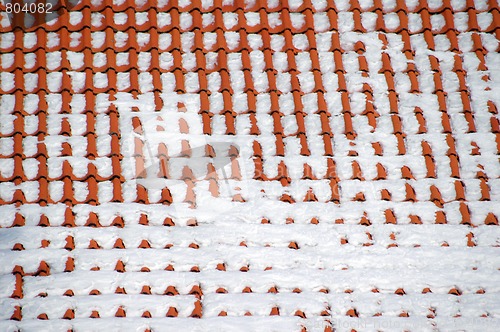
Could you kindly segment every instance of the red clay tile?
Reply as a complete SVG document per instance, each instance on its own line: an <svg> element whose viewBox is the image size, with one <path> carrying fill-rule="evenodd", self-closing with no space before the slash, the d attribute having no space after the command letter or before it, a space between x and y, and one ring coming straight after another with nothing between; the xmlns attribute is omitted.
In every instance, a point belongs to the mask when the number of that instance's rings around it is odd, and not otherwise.
<svg viewBox="0 0 500 332"><path fill-rule="evenodd" d="M397 220L395 216L393 211L389 209L386 209L384 213L387 225L388 224L397 224Z"/></svg>
<svg viewBox="0 0 500 332"><path fill-rule="evenodd" d="M118 238L115 242L113 246L114 249L125 249L125 246L122 239L120 238Z"/></svg>
<svg viewBox="0 0 500 332"><path fill-rule="evenodd" d="M37 270L33 275L36 276L48 276L51 274L51 270L49 265L43 260L42 260L39 265L39 266Z"/></svg>
<svg viewBox="0 0 500 332"><path fill-rule="evenodd" d="M410 220L410 223L413 224L422 224L422 222L419 216L415 215L411 215L409 216Z"/></svg>
<svg viewBox="0 0 500 332"><path fill-rule="evenodd" d="M89 244L87 248L88 249L102 249L102 248L96 241L92 239Z"/></svg>
<svg viewBox="0 0 500 332"><path fill-rule="evenodd" d="M446 214L445 215L444 211L437 211L435 217L435 223L438 224L445 224L447 223Z"/></svg>
<svg viewBox="0 0 500 332"><path fill-rule="evenodd" d="M454 184L456 195L456 200L459 201L463 201L466 199L465 194L465 187L462 181L457 181L459 180L455 181L455 186Z"/></svg>
<svg viewBox="0 0 500 332"><path fill-rule="evenodd" d="M357 312L355 308L352 308L348 310L345 315L351 317L359 317Z"/></svg>
<svg viewBox="0 0 500 332"><path fill-rule="evenodd" d="M480 201L489 201L490 199L490 191L489 187L487 183L484 179L481 179L480 186L481 192L481 196Z"/></svg>
<svg viewBox="0 0 500 332"><path fill-rule="evenodd" d="M431 156L424 156L427 172L426 177L429 178L436 178L436 168L433 157Z"/></svg>
<svg viewBox="0 0 500 332"><path fill-rule="evenodd" d="M122 287L117 287L115 291L115 294L127 294L124 288Z"/></svg>
<svg viewBox="0 0 500 332"><path fill-rule="evenodd" d="M241 56L251 135L263 135L256 118L258 94L251 74L250 43L247 39L252 34L261 35L263 43L258 48L264 55L263 67L268 77L271 109L277 156L289 157L285 152L281 99L283 95L278 91L271 47L272 33L280 34L285 42L282 51L287 53L295 116L302 157L309 158L313 149L305 124L308 112L298 73L301 63L297 64L295 55L300 51L293 42L298 33L304 33L307 40L316 97L325 156L334 157L334 144L329 101L328 88L324 82L314 27L315 10L308 0L295 10L286 2L271 10L269 4L255 3L245 8L240 4L224 4L220 1L202 6L199 1L180 8L178 1L150 6L132 1L111 5L92 3L78 5L85 18L79 22L71 22L64 16L56 24L35 30L39 42L27 46L20 28L15 31L15 42L2 47L1 52L14 52L14 63L3 67L3 71L15 74L16 86L0 92L12 95L15 100L13 132L2 136L12 139L14 150L5 157L13 159L14 175L2 175L1 181L10 181L16 186L28 181L23 164L28 154L24 149L25 137L30 136L25 127L25 72L38 74L38 84L34 91L39 99L35 114L38 124L34 134L40 140L34 157L40 162L35 179L39 184L39 193L34 202L42 206L55 203L49 192L50 181L56 180L64 182L61 202L67 204L63 226L75 227L76 213L72 207L78 204L99 205L100 182L112 181L112 202L123 202L122 191L126 182L122 172L121 136L122 130L117 108L113 105L105 112L110 120L111 152L108 156L99 156L95 107L100 93L109 93L109 100L115 100L120 72L131 74L130 86L122 91L137 97L140 92L138 62L139 52L150 52L152 61L146 70L153 78L155 111L163 109L162 74L174 73L175 92L184 93L188 85L184 81L183 55L185 51L195 52L200 91L200 115L204 134L212 134L210 92L206 74L216 70L220 71L226 134L236 135L237 114L233 109L234 87L228 65L229 48L224 33L228 30L237 31L241 39L236 49ZM410 94L420 94L419 77L408 29L409 12L421 14L423 28L411 35L422 33L430 51L439 46L437 36L446 36L450 43L448 51L455 54L454 69L457 77L467 134L482 130L476 120L470 101L471 93L465 79L471 69L462 65L458 42L459 35L453 15L456 11L447 0L438 8L429 8L428 2L421 2L419 8L409 10L404 2L397 2L395 10L401 23L395 32L400 36L408 64L405 72L410 80ZM57 93L62 98L61 113L70 113L75 93L84 93L86 125L83 132L87 144L85 159L94 160L103 157L111 158L112 176L102 176L95 165L89 164L85 176L77 175L76 165L70 161L63 162L63 174L56 179L48 178L49 155L44 141L51 125L47 114L49 97ZM449 148L447 154L454 183L454 200L459 201L463 224L470 225L474 209L466 204L465 185L460 176L460 162L457 151L459 137L453 130L448 109L451 96L446 90L438 58L431 55L429 59L441 116L441 126ZM352 142L346 155L357 156L354 145L363 132L355 133L357 116L351 112L352 91L348 90L351 73L344 68L338 23L339 14L333 1L327 1L325 9L331 34L331 47L341 100L334 108L342 107L345 135ZM398 113L405 97L396 93L395 59L390 52L382 54L382 69L387 83L390 113L399 156L406 155L406 133ZM377 0L370 9L362 9L358 1L350 3L355 33L365 33L361 18L364 11L376 12L377 17L376 28L384 51L390 47L385 25L383 3ZM485 59L488 51L479 34L478 11L469 0L465 9L468 15L468 28L472 33L472 50L480 61L477 70L487 70ZM270 179L265 176L262 146L256 140L253 144L254 178L260 181L275 180L286 186L291 184L285 161L279 164L277 177ZM61 62L49 72L63 72L62 88L49 91L46 53L61 51ZM380 116L374 106L374 91L366 82L361 91L367 96L363 115L375 134ZM333 158L327 158L327 172L324 177L330 182L331 194L329 201L340 204L339 180ZM159 34L169 33L173 40L164 52L170 52L174 63L171 69L160 69ZM406 202L417 202L413 182L415 178L409 165L400 165L402 178L412 181L405 182ZM422 150L428 178L437 178L436 165L430 144L422 140ZM480 201L493 200L487 173L478 165L477 177L481 194ZM359 42L354 45L354 51L358 53L359 73L365 77L370 75L365 46ZM500 151L500 126L495 105L488 101L491 131L496 134L497 155ZM182 176L188 188L186 202L193 207L196 203L194 177L189 167ZM68 74L70 70L84 73L87 77L82 91L75 91ZM29 202L23 190L16 189L10 201L1 200L1 204L13 204L19 206ZM61 157L76 158L75 144L69 140L60 143ZM377 160L375 180L385 180L391 167L382 160ZM485 31L498 38L499 30L493 26L500 14L495 5L489 3L489 11L493 16L493 22ZM423 111L417 107L414 112L418 125L417 134L426 134L427 126ZM71 127L69 119L63 118L59 135L70 137L82 128ZM82 202L76 200L75 181L85 181L89 192ZM430 188L430 199L440 209L445 203L438 188L433 184ZM108 86L96 88L92 79L97 70L107 75ZM259 14L262 25L248 26L245 15L250 9ZM135 200L140 204L148 204L150 192L139 185ZM237 13L238 23L232 28L224 28L224 13ZM208 69L205 54L210 51L217 52L218 62L214 69ZM69 60L69 52L83 52L83 65L78 68ZM442 14L446 24L440 31L432 30L433 15ZM316 181L311 165L304 161L302 180ZM306 22L302 27L293 27L290 12L302 13ZM94 52L105 52L108 62L100 67L92 63ZM89 212L85 226L101 227L97 212ZM169 188L163 188L159 203L169 205L174 201ZM16 289L12 297L22 297L22 267L16 275ZM36 65L25 69L24 53L36 52ZM216 179L211 175L207 177L212 197L220 196ZM203 32L215 32L217 43L213 46L204 45ZM17 212L12 226L24 227L31 219ZM180 26L180 12L191 13L193 21L190 27ZM92 47L93 32L103 31L105 39L103 45ZM117 65L116 52L129 52L129 65ZM162 27L157 26L161 11L169 12L172 22ZM282 23L272 28L267 15L271 11L279 14ZM104 25L91 22L91 12L105 13ZM471 155L486 158L486 153L472 140ZM384 212L387 223L398 223L393 209L388 207ZM363 181L360 164L354 160L352 178ZM240 163L236 160L232 164L231 178L241 178ZM115 43L117 29L128 36L128 41L119 46ZM35 275L50 275L50 266L43 261ZM184 31L193 32L193 43L184 50ZM188 134L192 129L186 120L179 120L180 133ZM488 212L484 224L498 225L498 216ZM114 12L123 12L127 18L126 25L114 21ZM202 301L197 301L191 317L202 317ZM384 157L381 144L373 141L372 146L376 157ZM214 22L203 28L203 14L214 13ZM59 35L60 41L48 47L49 30ZM437 210L435 223L447 223L445 211ZM116 216L110 225L117 227L125 227L124 218ZM148 32L150 41L139 45L137 40L142 32ZM392 196L388 189L381 189L381 200L392 201ZM67 236L65 248L70 251L75 249L73 236ZM310 188L303 201L310 202L319 200ZM67 258L65 271L70 272L75 269L75 260ZM409 215L410 224L422 224L421 215ZM142 214L138 219L142 227L149 227L148 215ZM38 226L51 226L49 218L41 214ZM147 21L136 21L136 12L147 12ZM159 145L158 154L168 158L167 145ZM175 218L165 217L164 226L175 226ZM467 236L467 246L475 246L474 233ZM115 269L125 273L125 264L119 259ZM148 251L152 244L143 239L139 246ZM71 35L75 30L82 34L80 41L72 40ZM365 212L359 224L372 225ZM234 202L245 202L241 194L231 195ZM358 192L353 200L365 201L364 192ZM99 248L98 238L90 240L89 247ZM74 313L69 309L62 317L73 320ZM354 317L360 315L353 306L347 315ZM23 319L19 306L12 319ZM187 158L191 149L186 140L183 145ZM116 248L126 248L120 237L115 244ZM177 307L169 307L170 316L177 316ZM294 310L294 314L305 319L305 311ZM400 310L398 316L408 317L412 312ZM150 286L143 286L142 294L151 294ZM165 167L157 175L169 178ZM299 249L297 242L292 241L289 248ZM200 272L200 266L192 266L191 272ZM461 291L456 288L449 293L460 295ZM99 311L92 311L91 317L99 317ZM48 314L42 313L39 319L49 319ZM209 174L214 173L213 165L208 165ZM12 248L22 250L23 246L19 243ZM202 299L200 290L192 293ZM42 247L51 245L45 238ZM250 266L243 266L241 272L248 271ZM152 317L147 309L142 316ZM296 222L289 216L286 224ZM402 289L395 294L404 295L406 291ZM68 289L67 296L74 296L73 291ZM188 225L198 225L194 218ZM139 147L136 158L143 153ZM173 271L174 267L170 265L165 269ZM344 222L340 216L335 222ZM91 270L100 270L97 264ZM278 305L272 310L280 312ZM120 315L126 316L124 307ZM387 247L398 246L391 242ZM140 271L150 271L147 266Z"/></svg>
<svg viewBox="0 0 500 332"><path fill-rule="evenodd" d="M462 216L462 219L461 224L464 224L472 226L470 212L468 206L463 202L461 202L460 205L459 210Z"/></svg>
<svg viewBox="0 0 500 332"><path fill-rule="evenodd" d="M408 166L404 166L401 168L402 178L403 178L407 180L411 179L415 179L409 167Z"/></svg>
<svg viewBox="0 0 500 332"><path fill-rule="evenodd" d="M46 313L42 313L38 315L37 318L37 319L42 320L47 320L49 319Z"/></svg>
<svg viewBox="0 0 500 332"><path fill-rule="evenodd" d="M426 122L425 117L424 119L423 113L421 109L417 107L414 112L415 112L415 116L419 125L418 134L422 134L427 133Z"/></svg>
<svg viewBox="0 0 500 332"><path fill-rule="evenodd" d="M437 187L436 188L433 184L430 188L431 195L430 196L431 201L438 207L441 208L443 208L444 201L443 200L440 192Z"/></svg>
<svg viewBox="0 0 500 332"><path fill-rule="evenodd" d="M401 155L405 155L406 153L406 148L404 139L404 135L400 134L395 134L397 140L398 154Z"/></svg>
<svg viewBox="0 0 500 332"><path fill-rule="evenodd" d="M119 307L116 312L115 315L115 317L126 317L126 313L123 307Z"/></svg>
<svg viewBox="0 0 500 332"><path fill-rule="evenodd" d="M283 135L281 134L277 134L275 135L276 141L275 140L276 150L276 156L284 157L285 155L285 146L283 140ZM302 151L301 149L301 153L302 155Z"/></svg>
<svg viewBox="0 0 500 332"><path fill-rule="evenodd" d="M455 178L460 178L460 169L459 165L458 156L454 155L450 155L449 157L450 161L451 172L451 176Z"/></svg>
<svg viewBox="0 0 500 332"><path fill-rule="evenodd" d="M476 132L476 127L475 125L473 113L468 111L464 111L464 116L468 124L468 129L467 133L472 133Z"/></svg>
<svg viewBox="0 0 500 332"><path fill-rule="evenodd" d="M118 260L115 266L114 270L121 273L125 272L125 264L122 262L124 261Z"/></svg>
<svg viewBox="0 0 500 332"><path fill-rule="evenodd" d="M378 163L377 162L376 168L377 166L377 175L375 179L376 180L385 180L387 176L386 170L384 166L382 164Z"/></svg>
<svg viewBox="0 0 500 332"><path fill-rule="evenodd" d="M384 190L381 190L381 199L385 201L391 201L392 196L390 192L386 189L382 189Z"/></svg>
<svg viewBox="0 0 500 332"><path fill-rule="evenodd" d="M20 306L15 306L14 313L11 315L10 320L19 321L23 320L22 319L22 311Z"/></svg>
<svg viewBox="0 0 500 332"><path fill-rule="evenodd" d="M364 193L360 192L359 192L354 196L355 197L351 200L361 202L367 201L366 200Z"/></svg>
<svg viewBox="0 0 500 332"><path fill-rule="evenodd" d="M487 225L498 225L498 219L494 214L490 212L486 217L484 222L486 226Z"/></svg>

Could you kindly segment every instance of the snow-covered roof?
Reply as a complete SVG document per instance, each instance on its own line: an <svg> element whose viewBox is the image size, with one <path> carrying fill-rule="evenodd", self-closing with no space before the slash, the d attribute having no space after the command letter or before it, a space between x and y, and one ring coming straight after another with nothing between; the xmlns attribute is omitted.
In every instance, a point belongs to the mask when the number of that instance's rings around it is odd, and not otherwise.
<svg viewBox="0 0 500 332"><path fill-rule="evenodd" d="M209 0L116 0L82 0L48 15L1 14L0 39L0 330L235 331L431 331L435 330L498 331L500 327L500 115L500 10L497 1L423 0L271 0L267 1Z"/></svg>

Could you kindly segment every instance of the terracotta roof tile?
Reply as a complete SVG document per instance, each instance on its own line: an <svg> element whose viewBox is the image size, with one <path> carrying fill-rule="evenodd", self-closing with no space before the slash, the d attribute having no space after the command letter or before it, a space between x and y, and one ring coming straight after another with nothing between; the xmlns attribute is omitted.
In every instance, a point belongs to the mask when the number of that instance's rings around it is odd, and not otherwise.
<svg viewBox="0 0 500 332"><path fill-rule="evenodd" d="M0 325L13 330L66 319L74 330L98 321L114 323L125 317L135 326L135 318L167 317L191 331L198 322L181 323L184 317L200 318L206 329L219 329L207 319L216 316L229 327L235 315L254 325L264 318L280 319L284 330L288 321L304 329L334 330L333 321L348 318L360 324L385 316L404 317L412 327L431 320L441 329L449 322L480 317L494 325L494 306L488 298L498 292L493 279L498 241L498 190L500 138L494 57L499 48L498 6L496 2L382 2L289 1L275 2L174 1L153 3L129 0L116 3L81 1L49 24L39 17L32 28L24 28L19 16L0 27L0 209L4 217L0 223L1 250L5 251L0 277L8 287L0 295L6 304ZM435 301L437 307L421 309L404 301ZM480 249L486 260L472 262L475 250ZM415 268L400 275L386 272L388 267L406 272L409 265ZM335 262L321 250L338 250ZM446 300L457 295L456 311ZM360 249L367 258L351 258ZM90 296L99 307L87 308ZM123 303L123 293L136 301ZM472 310L480 301L487 309ZM236 283L246 273L244 286ZM94 280L91 288L82 281ZM146 329L156 330L153 321Z"/></svg>

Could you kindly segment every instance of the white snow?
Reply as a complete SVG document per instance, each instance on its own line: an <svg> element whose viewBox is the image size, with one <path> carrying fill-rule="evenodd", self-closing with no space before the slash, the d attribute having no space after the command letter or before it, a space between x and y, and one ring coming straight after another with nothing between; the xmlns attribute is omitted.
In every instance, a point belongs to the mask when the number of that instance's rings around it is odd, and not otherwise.
<svg viewBox="0 0 500 332"><path fill-rule="evenodd" d="M361 15L362 20L362 24L365 29L369 32L374 31L376 26L377 14L372 12L363 12Z"/></svg>
<svg viewBox="0 0 500 332"><path fill-rule="evenodd" d="M281 35L277 35L275 34L271 36L271 47L275 52L279 52L282 51L285 45L285 38Z"/></svg>
<svg viewBox="0 0 500 332"><path fill-rule="evenodd" d="M488 10L488 1L482 0L474 0L474 5L476 10L479 11L484 11Z"/></svg>
<svg viewBox="0 0 500 332"><path fill-rule="evenodd" d="M92 32L92 47L95 48L100 48L104 44L106 36L105 37L105 32L99 31L95 31L97 32Z"/></svg>
<svg viewBox="0 0 500 332"><path fill-rule="evenodd" d="M314 14L314 28L316 32L323 32L327 31L330 26L330 22L328 17L326 13L324 12L318 12Z"/></svg>
<svg viewBox="0 0 500 332"><path fill-rule="evenodd" d="M299 29L303 27L305 23L305 18L304 14L300 13L291 13L290 15L290 19L293 27L298 30Z"/></svg>
<svg viewBox="0 0 500 332"><path fill-rule="evenodd" d="M229 49L233 51L239 46L240 41L240 37L239 33L230 31L231 32L225 32L225 39Z"/></svg>
<svg viewBox="0 0 500 332"><path fill-rule="evenodd" d="M207 27L214 23L215 18L214 17L213 13L205 13L202 15L202 19L203 27Z"/></svg>
<svg viewBox="0 0 500 332"><path fill-rule="evenodd" d="M58 34L54 32L51 32L47 34L47 47L50 48L58 46L60 42L59 36Z"/></svg>
<svg viewBox="0 0 500 332"><path fill-rule="evenodd" d="M252 27L260 24L260 17L259 13L255 12L245 12L245 16L246 22L247 25Z"/></svg>
<svg viewBox="0 0 500 332"><path fill-rule="evenodd" d="M31 32L32 33L28 33L24 34L23 39L23 43L26 48L32 48L36 46L37 44L37 37L35 33Z"/></svg>
<svg viewBox="0 0 500 332"><path fill-rule="evenodd" d="M149 20L148 13L146 12L136 12L135 15L136 24L138 25L142 25L148 22Z"/></svg>
<svg viewBox="0 0 500 332"><path fill-rule="evenodd" d="M393 11L396 7L396 1L394 0L382 0L382 3L384 11L389 12Z"/></svg>
<svg viewBox="0 0 500 332"><path fill-rule="evenodd" d="M104 23L102 22L105 16L101 13L96 12L92 12L91 15L91 22L92 26L99 27Z"/></svg>
<svg viewBox="0 0 500 332"><path fill-rule="evenodd" d="M268 8L272 9L277 8L280 4L279 0L269 0L267 3Z"/></svg>
<svg viewBox="0 0 500 332"><path fill-rule="evenodd" d="M460 32L462 32L467 31L468 27L468 13L466 12L459 12L454 14L454 24L456 29Z"/></svg>
<svg viewBox="0 0 500 332"><path fill-rule="evenodd" d="M183 12L185 13L181 13L180 18L180 26L182 30L188 30L191 26L193 23L193 19L191 14L189 13Z"/></svg>
<svg viewBox="0 0 500 332"><path fill-rule="evenodd" d="M230 30L238 24L238 14L236 13L224 13L223 16L224 25L226 29Z"/></svg>
<svg viewBox="0 0 500 332"><path fill-rule="evenodd" d="M215 45L215 44L217 40L217 35L214 33L204 33L203 38L204 36L204 40L203 40L205 48L209 50L212 49L213 45Z"/></svg>
<svg viewBox="0 0 500 332"><path fill-rule="evenodd" d="M161 50L165 50L168 49L172 41L172 39L171 35L166 33L163 33L159 35L159 47Z"/></svg>
<svg viewBox="0 0 500 332"><path fill-rule="evenodd" d="M397 29L400 25L400 22L399 17L397 13L392 12L384 15L384 21L386 26L389 31L393 31Z"/></svg>
<svg viewBox="0 0 500 332"><path fill-rule="evenodd" d="M253 50L257 50L261 48L263 45L262 38L260 35L256 34L248 34L247 36L249 45Z"/></svg>
<svg viewBox="0 0 500 332"><path fill-rule="evenodd" d="M2 38L0 40L0 46L2 49L6 49L10 48L14 44L15 38L15 37L14 33L10 32L5 32L7 33L2 34Z"/></svg>
<svg viewBox="0 0 500 332"><path fill-rule="evenodd" d="M353 13L351 12L345 12L343 11L338 13L338 26L339 32L343 33L351 31L354 29L354 24Z"/></svg>
<svg viewBox="0 0 500 332"><path fill-rule="evenodd" d="M282 25L283 23L281 19L281 14L278 12L273 12L268 14L268 21L269 25L271 28L272 29L276 28Z"/></svg>
<svg viewBox="0 0 500 332"><path fill-rule="evenodd" d="M14 54L8 53L6 54L2 54L1 59L2 66L3 68L7 68L11 67L14 63Z"/></svg>
<svg viewBox="0 0 500 332"><path fill-rule="evenodd" d="M305 34L297 34L293 36L293 44L295 48L302 51L306 50L309 46L309 43Z"/></svg>
<svg viewBox="0 0 500 332"><path fill-rule="evenodd" d="M432 30L436 32L440 32L445 26L446 22L443 15L439 14L435 14L431 16L431 20Z"/></svg>
<svg viewBox="0 0 500 332"><path fill-rule="evenodd" d="M163 12L159 12L157 15L157 19L158 27L161 28L168 26L171 24L171 17L170 13Z"/></svg>
<svg viewBox="0 0 500 332"><path fill-rule="evenodd" d="M122 32L123 31L119 31L115 33L115 46L119 48L123 47L127 44L129 36L128 33Z"/></svg>
<svg viewBox="0 0 500 332"><path fill-rule="evenodd" d="M341 12L345 12L349 10L350 4L348 0L335 0L335 5L337 9Z"/></svg>
<svg viewBox="0 0 500 332"><path fill-rule="evenodd" d="M150 33L138 32L136 36L136 39L139 46L142 47L146 46L149 43L150 39Z"/></svg>
<svg viewBox="0 0 500 332"><path fill-rule="evenodd" d="M138 66L139 70L143 71L147 71L149 68L151 64L151 54L147 52L140 52L138 56Z"/></svg>
<svg viewBox="0 0 500 332"><path fill-rule="evenodd" d="M87 105L84 53L58 50L60 39L57 33L47 34L47 82L48 95L35 94L39 85L39 73L22 73L20 83L9 69L14 63L15 55L4 52L14 46L14 33L3 33L0 39L2 73L0 77L0 177L0 214L0 326L0 330L224 330L263 331L268 329L322 331L328 326L335 330L451 330L456 329L488 331L500 325L498 270L500 234L496 227L483 224L489 213L499 216L498 143L490 122L498 117L488 111L488 100L498 106L498 41L493 34L479 32L487 71L478 71L481 59L474 51L473 34L467 31L469 18L463 1L452 1L454 21L476 132L469 132L470 115L464 112L459 75L453 71L457 60L445 33L434 35L435 51L428 50L420 13L408 12L412 59L407 58L401 35L374 32L377 14L372 12L373 0L359 0L366 34L355 32L349 0L335 1L339 22L329 22L326 0L313 0L316 51L309 50L311 35L292 33L294 50L286 50L285 34L272 33L268 51L260 33L247 33L251 68L243 68L244 56L238 52L240 34L236 31L202 32L207 73L195 71L200 64L194 50L193 13L185 10L192 3L181 0L181 56L185 94L177 94L173 66L179 51L171 49L172 36L167 27L173 23L169 12L158 12L160 87L153 86L153 52L138 51L139 95L120 92L114 95L96 92L94 105ZM159 142L164 142L171 157L182 152L181 140L189 144L193 158L170 158L170 178L155 180L170 190L174 204L160 204L161 190L147 187L149 205L137 203L132 117L137 116L151 138L149 147L157 158ZM108 89L107 55L101 48L127 46L128 32L114 31L115 44L100 30L91 34L94 89ZM85 178L91 163L104 180L97 183L98 206L81 203L72 208L78 228L64 227L66 205L61 202L65 186L79 203L87 200L93 180ZM205 144L214 137L238 146L239 156L231 162L226 150L217 156L226 163L208 175L207 165L216 161L205 156ZM37 156L39 144L44 144L48 154L49 206L37 205L42 183L35 179L45 160ZM277 181L254 180L258 157L254 156L254 142L261 144L264 176L277 178L283 163L292 182L286 187ZM19 264L27 274L35 273L43 259L50 267L50 276L23 276L23 299L11 298L16 286L12 270ZM330 203L333 182L325 178L329 157L325 156L324 139L331 142L337 173L340 204ZM236 135L226 135L231 120L222 112L229 107L223 93L220 67L228 67ZM211 136L202 134L200 79L205 73L208 85ZM396 115L389 102L387 77L380 71L382 52L389 54L398 104ZM117 91L130 89L130 73L120 69L131 62L128 52L116 53ZM71 97L69 114L60 114L63 110L61 65L66 58L70 62ZM443 133L442 115L434 89L436 75L442 82L452 133ZM96 160L87 159L87 117L86 110L95 111ZM345 79L356 138L347 137L340 78ZM382 1L385 25L390 31L400 28L395 0ZM478 24L483 32L491 26L493 18L486 1L475 1ZM289 1L291 26L298 31L304 27L306 13L300 10L302 0ZM279 30L284 20L279 1L267 2L269 27ZM119 111L120 151L111 151L115 133L110 133L113 115L108 108L113 102ZM38 114L41 97L48 101L47 135L40 139L34 135L42 123ZM460 162L460 179L450 178L450 136ZM194 285L202 288L203 319L189 318L198 300L191 292ZM429 178L422 143L429 143L438 178ZM331 37L341 38L343 72L337 71ZM240 13L223 10L223 24L228 31L237 27ZM204 28L214 23L213 1L202 1ZM410 93L410 76L405 70L411 61L416 65L419 93ZM401 121L407 154L399 155L394 121ZM360 73L360 55L354 52L357 41L364 43L368 77ZM443 13L435 12L430 17L434 34L446 29ZM372 99L377 115L374 128L363 114L368 97ZM273 132L282 125L285 156L276 156L278 139ZM37 65L39 53L22 52L27 70ZM260 26L260 12L244 12L247 26ZM22 44L29 49L37 46L37 33L24 33ZM13 135L18 110L23 113L22 137ZM137 42L140 47L150 44L150 32L137 32ZM92 211L104 228L83 227ZM64 161L71 165L75 180L61 179ZM17 166L22 168L27 181L20 183L10 180ZM304 113L305 140L296 132L302 128L301 115L295 113L299 99ZM421 134L414 107L421 108L427 133ZM464 205L469 209L474 227L461 224ZM153 88L161 88L162 109L155 110ZM84 12L76 11L69 15L70 25L80 24ZM129 24L126 13L113 13L114 24ZM71 124L71 137L60 135L63 117ZM11 201L19 189L29 203L18 206ZM182 180L184 165L190 167L196 178L191 182ZM466 202L457 202L455 186L463 183ZM148 11L134 13L138 26L148 22ZM92 26L102 27L104 14L92 12ZM445 205L431 202L431 188L437 188ZM83 42L81 32L71 32L71 48ZM325 99L329 114L317 114L319 97ZM17 305L22 307L23 320L19 322L10 319ZM18 213L24 217L25 226L9 228ZM123 217L125 228L109 227L117 215ZM25 89L20 106L11 91L16 88ZM447 225L436 225L436 213L446 213ZM68 257L76 260L74 272L64 272ZM217 50L223 42L230 48L225 61ZM249 75L257 94L247 93L245 78ZM276 120L271 98L277 97L281 116ZM196 195L196 208L189 207L187 189ZM314 93L318 73L326 93ZM379 163L386 169L387 179L377 181ZM113 178L117 152L122 179ZM37 227L42 214L49 218L51 227ZM179 318L164 318L170 306L177 309ZM62 143L70 144L73 156L62 156ZM291 78L298 80L302 91L291 93ZM15 144L21 144L24 157L12 157ZM409 167L415 179L403 179L402 167ZM388 210L398 219L395 225L385 223ZM429 1L429 9L439 11L443 1ZM307 163L317 180L306 179L304 169ZM125 263L125 273L114 271L118 259ZM180 295L164 296L168 286L174 286ZM68 308L74 310L74 320L61 319ZM126 310L127 318L114 318L119 306ZM64 249L69 236L74 238L75 250ZM423 225L410 225L411 215L419 216ZM407 0L405 5L414 12L419 1ZM311 190L319 202L303 202ZM166 217L174 219L175 227L162 227ZM490 201L481 201L485 184L489 190ZM432 56L440 63L438 74L431 67ZM148 217L149 226L138 225L142 213ZM409 187L414 191L417 202L407 201ZM382 146L382 156L374 155L374 142ZM279 201L284 194L293 197L295 204ZM252 97L256 102L256 114L248 113ZM118 238L122 239L126 249L113 249ZM117 192L122 194L125 203L112 202ZM253 117L261 135L251 134ZM365 214L373 226L358 225ZM391 200L381 200L382 190L390 191ZM355 308L359 318L345 316L348 310ZM180 135L182 123L188 123L189 133ZM87 249L92 239L103 249ZM339 37L327 30L337 23ZM452 288L460 289L461 297L448 294ZM93 310L99 310L100 319L89 319ZM154 316L150 319L140 318L146 309ZM147 239L152 249L137 248ZM272 64L266 63L265 51L272 54ZM123 287L128 294L115 294L116 287ZM144 286L150 286L151 295L141 294ZM49 321L37 319L40 313L47 313ZM361 191L366 202L353 200ZM354 161L359 165L362 175L353 171ZM239 167L243 179L236 178L235 165ZM276 306L281 316L268 316ZM311 156L300 155L306 144ZM232 201L239 193L247 202ZM364 84L370 85L372 95L363 91ZM481 154L472 155L474 141ZM477 179L478 171L485 173L486 180ZM399 287L405 290L404 296L394 294ZM300 309L308 319L294 316ZM223 263L226 271L216 271L217 265ZM269 218L271 225L261 224L262 218ZM477 246L469 248L468 235ZM319 225L310 224L311 218L318 218ZM25 250L11 251L19 243ZM75 296L62 295L70 288ZM299 250L288 248L295 241ZM421 294L427 286L433 293ZM217 317L223 309L229 316ZM164 271L170 264L176 271ZM49 248L40 248L45 239ZM88 295L96 289L101 295ZM405 311L411 317L398 317ZM273 84L279 91L268 91ZM201 272L190 272L195 265ZM275 286L279 293L268 293ZM188 227L196 219L197 227ZM146 266L151 272L140 272Z"/></svg>
<svg viewBox="0 0 500 332"><path fill-rule="evenodd" d="M313 0L311 1L313 5L313 6L316 11L324 11L326 9L327 5L327 1L323 0Z"/></svg>

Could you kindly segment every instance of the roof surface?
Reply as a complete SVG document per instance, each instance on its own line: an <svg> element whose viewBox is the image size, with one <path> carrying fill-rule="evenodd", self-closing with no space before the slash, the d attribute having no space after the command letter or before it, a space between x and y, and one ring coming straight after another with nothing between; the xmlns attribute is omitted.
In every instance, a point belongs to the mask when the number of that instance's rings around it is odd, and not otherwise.
<svg viewBox="0 0 500 332"><path fill-rule="evenodd" d="M500 11L497 1L307 1L115 1L83 0L47 20L40 15L24 20L23 14L2 16L0 42L0 330L118 330L371 331L500 330L500 120Z"/></svg>

